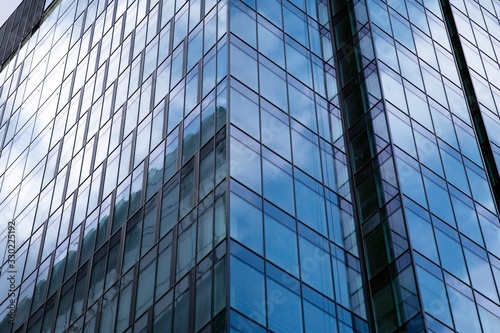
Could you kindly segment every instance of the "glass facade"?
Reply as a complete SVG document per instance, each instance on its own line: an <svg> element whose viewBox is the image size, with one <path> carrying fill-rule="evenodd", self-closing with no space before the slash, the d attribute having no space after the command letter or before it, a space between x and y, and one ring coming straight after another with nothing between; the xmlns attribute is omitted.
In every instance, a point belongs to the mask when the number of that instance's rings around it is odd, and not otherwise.
<svg viewBox="0 0 500 333"><path fill-rule="evenodd" d="M497 0L356 0L46 0L42 18L16 46L0 72L0 332L362 332L495 332L500 326L500 129L500 6Z"/></svg>

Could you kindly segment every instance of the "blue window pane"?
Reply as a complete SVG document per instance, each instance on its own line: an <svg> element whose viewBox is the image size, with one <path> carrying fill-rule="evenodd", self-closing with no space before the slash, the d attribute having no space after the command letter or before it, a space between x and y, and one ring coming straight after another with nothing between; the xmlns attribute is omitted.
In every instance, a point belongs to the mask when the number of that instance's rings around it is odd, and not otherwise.
<svg viewBox="0 0 500 333"><path fill-rule="evenodd" d="M308 55L303 54L308 51L302 50L300 51L286 43L286 50L287 68L289 72L308 86L312 89L312 76L310 64L310 60Z"/></svg>
<svg viewBox="0 0 500 333"><path fill-rule="evenodd" d="M257 9L259 13L280 28L282 27L282 6L279 0L257 0Z"/></svg>
<svg viewBox="0 0 500 333"><path fill-rule="evenodd" d="M263 237L262 214L261 210L247 201L233 193L232 192L230 197L231 205L230 221L231 225L231 237L232 237L261 255L263 252Z"/></svg>
<svg viewBox="0 0 500 333"><path fill-rule="evenodd" d="M435 276L419 266L417 266L418 279L422 300L423 300L424 310L437 318L446 324L452 327L452 322L449 307L449 302L445 292L445 287L443 282Z"/></svg>
<svg viewBox="0 0 500 333"><path fill-rule="evenodd" d="M293 275L298 276L298 258L296 233L269 215L265 214L266 248L266 255L267 259L279 266Z"/></svg>
<svg viewBox="0 0 500 333"><path fill-rule="evenodd" d="M326 332L337 333L337 321L335 317L328 313L323 310L317 306L307 301L304 301L304 312L305 332L307 333Z"/></svg>
<svg viewBox="0 0 500 333"><path fill-rule="evenodd" d="M486 310L480 306L479 305L479 310L481 321L482 326L485 333L495 333L498 327L500 327L500 318L498 314L494 314L487 310Z"/></svg>
<svg viewBox="0 0 500 333"><path fill-rule="evenodd" d="M187 65L187 69L190 70L196 63L201 58L202 54L202 53L203 31L201 29L194 37L190 38L190 40L188 46Z"/></svg>
<svg viewBox="0 0 500 333"><path fill-rule="evenodd" d="M260 136L259 131L259 110L258 105L238 91L234 89L231 89L230 102L230 114L231 122L237 126L257 140L259 140Z"/></svg>
<svg viewBox="0 0 500 333"><path fill-rule="evenodd" d="M194 204L194 189L195 185L194 180L194 170L189 170L186 175L182 177L180 188L179 212L180 217L182 217L186 214L193 208Z"/></svg>
<svg viewBox="0 0 500 333"><path fill-rule="evenodd" d="M177 256L176 271L176 280L179 281L179 279L191 269L195 262L196 246L196 224L194 223L185 231L179 235L178 240Z"/></svg>
<svg viewBox="0 0 500 333"><path fill-rule="evenodd" d="M186 35L188 30L188 22L189 18L188 13L188 6L185 6L183 10L181 10L181 13L177 14L177 15L174 27L174 47L177 46Z"/></svg>
<svg viewBox="0 0 500 333"><path fill-rule="evenodd" d="M230 278L232 283L230 285L230 306L237 310L259 323L265 325L265 300L264 275L254 268L237 258L232 256L230 260Z"/></svg>
<svg viewBox="0 0 500 333"><path fill-rule="evenodd" d="M164 154L160 147L158 150L152 153L150 158L156 155L156 157L152 158L149 163L147 177L147 188L146 199L150 198L160 187L162 183L163 178L163 174L162 169L163 171ZM155 154L159 152L158 156Z"/></svg>
<svg viewBox="0 0 500 333"><path fill-rule="evenodd" d="M156 266L154 261L146 268L140 273L138 281L136 305L135 313L137 318L143 312L152 304L154 295L154 288L155 268Z"/></svg>
<svg viewBox="0 0 500 333"><path fill-rule="evenodd" d="M302 317L301 300L298 295L273 280L268 278L267 281L267 299L269 327L272 331L279 332L302 332Z"/></svg>
<svg viewBox="0 0 500 333"><path fill-rule="evenodd" d="M172 256L172 247L168 246L165 250L158 255L157 263L156 280L156 287L155 289L156 299L158 299L169 289L170 285L170 272Z"/></svg>
<svg viewBox="0 0 500 333"><path fill-rule="evenodd" d="M185 49L181 47L182 45L174 51L172 55L173 59L172 58L171 73L171 87L175 87L177 84L181 79L183 75L183 63L184 55L183 57L184 50Z"/></svg>
<svg viewBox="0 0 500 333"><path fill-rule="evenodd" d="M462 160L459 160L447 152L443 149L441 149L441 154L444 166L446 177L452 184L456 186L465 193L470 194L470 190L467 182L467 178L465 172Z"/></svg>
<svg viewBox="0 0 500 333"><path fill-rule="evenodd" d="M213 100L202 112L201 125L201 145L203 145L212 137L214 133L215 123L215 104Z"/></svg>
<svg viewBox="0 0 500 333"><path fill-rule="evenodd" d="M499 225L488 220L480 215L479 217L481 224L480 224L482 229L487 249L492 253L493 253L500 257L500 242L498 241L500 238L500 229Z"/></svg>
<svg viewBox="0 0 500 333"><path fill-rule="evenodd" d="M210 191L211 191L214 186L215 170L215 166L214 151L212 151L202 158L200 162L199 175L199 179L198 194L200 200Z"/></svg>
<svg viewBox="0 0 500 333"><path fill-rule="evenodd" d="M155 98L155 104L157 104L161 99L165 97L168 92L170 88L169 79L170 81L170 64L171 63L167 62L162 65L161 65L157 71L156 87Z"/></svg>
<svg viewBox="0 0 500 333"><path fill-rule="evenodd" d="M451 197L457 223L460 231L479 244L483 244L483 242L479 225L477 222L477 216L475 210L471 207L472 201L468 204L453 195Z"/></svg>
<svg viewBox="0 0 500 333"><path fill-rule="evenodd" d="M255 19L243 11L238 8L240 7L231 3L230 10L230 31L255 48L256 46L256 34Z"/></svg>
<svg viewBox="0 0 500 333"><path fill-rule="evenodd" d="M179 198L179 186L175 184L170 190L164 192L162 202L160 224L160 235L162 236L172 229L176 223L178 218Z"/></svg>
<svg viewBox="0 0 500 333"><path fill-rule="evenodd" d="M415 48L413 38L409 23L405 20L401 18L401 16L392 13L390 14L395 39L409 49L415 52Z"/></svg>
<svg viewBox="0 0 500 333"><path fill-rule="evenodd" d="M198 75L197 66L187 75L185 93L185 98L184 113L185 115L189 114L194 107L195 107L198 102Z"/></svg>
<svg viewBox="0 0 500 333"><path fill-rule="evenodd" d="M443 232L437 229L435 229L438 246L442 263L443 268L449 271L456 276L464 281L468 283L469 279L462 251L461 245L455 240Z"/></svg>
<svg viewBox="0 0 500 333"><path fill-rule="evenodd" d="M455 324L455 327L458 332L482 332L478 317L476 308L474 302L464 295L453 288L448 286L448 290L452 312Z"/></svg>
<svg viewBox="0 0 500 333"><path fill-rule="evenodd" d="M466 167L467 174L472 185L471 188L474 199L492 211L495 211L495 207L491 193L489 184L486 178L485 172L474 165L471 166L474 168Z"/></svg>
<svg viewBox="0 0 500 333"><path fill-rule="evenodd" d="M423 254L436 263L440 263L439 262L436 245L434 240L433 229L431 224L420 216L408 209L406 209L407 224L410 237L413 248L414 248Z"/></svg>
<svg viewBox="0 0 500 333"><path fill-rule="evenodd" d="M230 52L230 71L232 75L251 88L257 91L258 85L257 73L258 73L256 60L248 54L239 48L232 44L231 43Z"/></svg>
<svg viewBox="0 0 500 333"><path fill-rule="evenodd" d="M213 56L208 61L206 60L205 59L203 69L202 90L202 95L203 97L207 95L215 86L216 82L216 58L217 57ZM206 56L205 58L206 59L210 56Z"/></svg>
<svg viewBox="0 0 500 333"><path fill-rule="evenodd" d="M175 91L171 93L171 97L168 108L168 127L167 131L168 133L178 125L181 120L183 116L184 108L184 88L182 87L179 92Z"/></svg>
<svg viewBox="0 0 500 333"><path fill-rule="evenodd" d="M445 184L438 185L438 184L426 177L424 177L424 182L428 199L429 207L432 213L439 217L448 223L448 224L453 225L454 218L449 197L448 190ZM441 187L445 185L445 188Z"/></svg>
<svg viewBox="0 0 500 333"><path fill-rule="evenodd" d="M423 184L421 176L420 171L416 169L410 165L399 158L396 158L398 172L403 193L411 198L416 201L426 208L427 204Z"/></svg>
<svg viewBox="0 0 500 333"><path fill-rule="evenodd" d="M284 122L266 110L262 109L261 115L262 121L261 120L262 128L262 143L270 148L283 157L290 161L291 159L290 134L290 130L287 123Z"/></svg>
<svg viewBox="0 0 500 333"><path fill-rule="evenodd" d="M464 251L473 287L485 295L489 298L498 303L498 295L491 270L490 264L485 260L473 252L466 248L464 248Z"/></svg>
<svg viewBox="0 0 500 333"><path fill-rule="evenodd" d="M331 262L329 253L302 237L299 237L300 257L301 272L302 280L328 297L333 298L333 284L332 277Z"/></svg>
<svg viewBox="0 0 500 333"><path fill-rule="evenodd" d="M465 126L468 126L464 124L460 126L454 126L457 132L457 136L460 143L461 150L463 154L473 160L476 164L480 165L482 164L478 144L475 137L470 133L471 129ZM467 130L463 128L469 129Z"/></svg>
<svg viewBox="0 0 500 333"><path fill-rule="evenodd" d="M401 112L396 115L389 111L388 116L392 136L395 144L402 148L406 153L412 156L416 156L416 151L412 133L412 129L409 124L402 120L402 119L406 119L409 123L409 120Z"/></svg>
<svg viewBox="0 0 500 333"><path fill-rule="evenodd" d="M260 52L283 68L285 67L284 44L281 36L282 34L277 35L264 27L264 26L258 23L258 29L259 37L258 42L259 52Z"/></svg>
<svg viewBox="0 0 500 333"><path fill-rule="evenodd" d="M288 107L287 100L286 81L276 73L263 65L260 65L260 87L261 95L270 101L277 106L282 110L287 111ZM276 72L280 71L277 68L273 68Z"/></svg>
<svg viewBox="0 0 500 333"><path fill-rule="evenodd" d="M231 158L230 165L230 170L231 176L258 193L261 193L261 168L260 155L252 150L248 147L234 138L230 139L230 154Z"/></svg>
<svg viewBox="0 0 500 333"><path fill-rule="evenodd" d="M305 126L315 132L317 131L317 124L315 106L311 91L303 86L301 90L289 84L289 92L290 114Z"/></svg>
<svg viewBox="0 0 500 333"><path fill-rule="evenodd" d="M305 137L298 132L294 130L292 131L293 153L294 164L310 175L318 180L321 180L321 165L319 148L316 144Z"/></svg>
<svg viewBox="0 0 500 333"><path fill-rule="evenodd" d="M417 131L414 131L415 139L417 145L418 155L421 162L428 167L433 171L439 175L444 177L443 167L442 166L438 148L435 142L435 139L431 140L423 135Z"/></svg>
<svg viewBox="0 0 500 333"><path fill-rule="evenodd" d="M326 218L324 197L314 189L297 180L295 184L297 211L297 218L320 233L326 236Z"/></svg>
<svg viewBox="0 0 500 333"><path fill-rule="evenodd" d="M440 139L444 141L456 149L458 149L458 143L455 132L454 127L450 114L445 110L440 111L435 108L431 106L431 112L434 123L436 128L439 129L439 135Z"/></svg>
<svg viewBox="0 0 500 333"><path fill-rule="evenodd" d="M165 181L169 179L175 172L177 168L178 143L177 131L173 132L167 139L167 143L165 153L165 160L164 179Z"/></svg>
<svg viewBox="0 0 500 333"><path fill-rule="evenodd" d="M271 162L266 159L263 159L263 175L264 197L274 203L281 208L293 215L294 213L294 203L293 180L292 176Z"/></svg>
<svg viewBox="0 0 500 333"><path fill-rule="evenodd" d="M199 116L196 116L189 124L185 125L183 137L183 142L182 146L183 146L182 162L185 163L196 151L199 147L200 123Z"/></svg>
<svg viewBox="0 0 500 333"><path fill-rule="evenodd" d="M308 37L307 24L304 20L304 15L299 14L299 11L295 11L293 12L286 7L283 8L285 28L285 32L307 48L309 44L308 41Z"/></svg>
<svg viewBox="0 0 500 333"><path fill-rule="evenodd" d="M199 215L198 223L197 256L198 260L201 260L212 248L212 243L214 231L213 224L214 224L213 213L213 206L209 207L200 217Z"/></svg>

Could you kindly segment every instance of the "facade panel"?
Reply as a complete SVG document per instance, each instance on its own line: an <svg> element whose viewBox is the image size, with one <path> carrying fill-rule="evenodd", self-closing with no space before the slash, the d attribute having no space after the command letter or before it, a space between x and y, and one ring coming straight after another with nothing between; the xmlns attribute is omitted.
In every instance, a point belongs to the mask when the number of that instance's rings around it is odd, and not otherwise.
<svg viewBox="0 0 500 333"><path fill-rule="evenodd" d="M207 0L47 0L40 24L27 29L3 59L0 76L0 221L0 332L494 332L500 325L500 238L497 141L499 49L498 3L485 0L445 1ZM9 25L25 24L25 19L12 15Z"/></svg>

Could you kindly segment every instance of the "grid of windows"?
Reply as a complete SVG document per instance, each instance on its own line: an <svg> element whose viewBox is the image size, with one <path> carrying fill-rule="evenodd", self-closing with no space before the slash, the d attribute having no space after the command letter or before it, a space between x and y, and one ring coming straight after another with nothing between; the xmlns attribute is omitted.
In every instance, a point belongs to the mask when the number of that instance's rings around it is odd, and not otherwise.
<svg viewBox="0 0 500 333"><path fill-rule="evenodd" d="M229 60L230 88L228 92L230 116L229 143L230 202L229 227L230 244L229 281L230 328L238 332L268 330L280 332L312 332L327 328L332 332L351 330L367 332L365 301L350 188L333 58L328 3L321 1L232 1L229 8Z"/></svg>
<svg viewBox="0 0 500 333"><path fill-rule="evenodd" d="M9 252L0 251L0 331L11 332L268 332L390 332L402 330L410 332L493 332L500 324L500 232L496 165L500 165L499 104L500 5L492 0L327 1L323 0L47 0L41 24L15 51L0 71L0 220L16 222L15 298L9 292ZM7 249L9 229L0 224L0 249ZM8 323L12 299L17 307L15 324Z"/></svg>
<svg viewBox="0 0 500 333"><path fill-rule="evenodd" d="M51 7L39 29L25 42L1 73L1 186L0 209L3 219L16 221L18 249L16 255L19 281L15 330L37 332L51 330L100 331L144 331L149 324L155 331L196 331L225 326L226 294L232 308L230 319L233 326L262 325L274 329L315 331L319 318L336 331L352 327L367 331L366 313L340 114L338 107L327 2L301 2L151 1L60 1ZM275 306L280 318L262 302L264 320L257 320L245 309L245 297L240 294L238 274L244 273L249 260L268 265L257 273L267 278L259 291L271 297L285 294ZM3 293L0 309L1 326L7 330L8 295ZM294 325L283 328L281 319L291 318L284 302L294 299ZM273 243L284 232L296 248L288 252L288 242ZM7 229L0 230L0 246L6 247ZM257 173L242 166L249 161L259 165ZM7 257L3 257L2 273L7 271ZM228 227L232 240L225 242ZM314 151L313 159L308 159L308 151ZM225 181L228 171L234 179ZM231 248L231 260L224 254Z"/></svg>
<svg viewBox="0 0 500 333"><path fill-rule="evenodd" d="M415 1L381 3L377 1L368 1L376 52L379 62L380 74L395 152L399 183L404 197L403 201L409 236L414 255L416 276L429 331L447 330L492 332L499 321L498 245L490 240L499 234L498 216L474 127L446 28L441 8L437 0L421 4ZM470 59L466 50L467 62L473 64L471 69L481 65L480 59ZM472 1L468 1L468 6L479 7ZM459 13L454 19L462 19L463 14ZM498 29L498 20L493 30ZM465 25L457 22L458 28ZM485 46L478 47L486 52Z"/></svg>
<svg viewBox="0 0 500 333"><path fill-rule="evenodd" d="M17 308L15 329L37 332L50 330L97 331L145 330L148 324L148 313L152 312L155 331L162 332L172 326L176 331L197 330L209 325L223 325L224 313L209 324L225 307L226 197L226 39L227 5L225 1L80 1L62 0L52 7L43 22L2 71L1 110L1 186L0 209L3 220L15 220L17 228ZM2 260L1 331L8 331L7 319L9 300L4 278L8 265L6 253ZM7 231L4 226L0 232L0 246L6 249Z"/></svg>

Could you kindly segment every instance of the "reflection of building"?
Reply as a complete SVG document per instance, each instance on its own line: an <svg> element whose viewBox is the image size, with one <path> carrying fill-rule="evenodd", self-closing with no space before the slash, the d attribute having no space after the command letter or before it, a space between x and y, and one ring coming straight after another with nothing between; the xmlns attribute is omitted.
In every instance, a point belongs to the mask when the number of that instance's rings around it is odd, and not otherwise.
<svg viewBox="0 0 500 333"><path fill-rule="evenodd" d="M191 0L59 0L39 1L23 8L45 9L42 22L34 13L34 26L18 12L2 30L2 54L9 53L0 73L0 217L0 248L7 248L8 220L16 221L16 296L9 295L7 255L0 261L0 332L113 332L397 332L494 332L500 325L500 228L498 216L500 146L499 107L500 5L490 1L401 1L247 0L243 1ZM7 323L11 299L17 302L15 327Z"/></svg>

